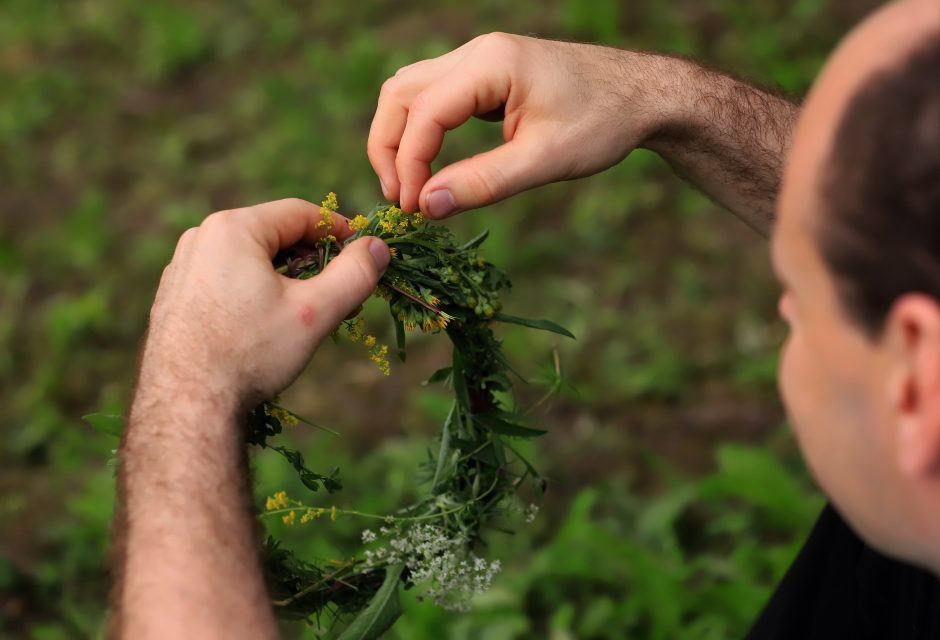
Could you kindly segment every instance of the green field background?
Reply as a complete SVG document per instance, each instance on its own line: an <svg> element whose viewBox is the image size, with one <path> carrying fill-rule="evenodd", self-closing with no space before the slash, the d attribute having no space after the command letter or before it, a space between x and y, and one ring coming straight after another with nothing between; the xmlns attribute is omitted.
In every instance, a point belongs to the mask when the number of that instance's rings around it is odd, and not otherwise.
<svg viewBox="0 0 940 640"><path fill-rule="evenodd" d="M180 233L214 210L292 196L318 201L332 189L348 214L369 209L382 197L364 148L380 84L400 66L448 51L477 35L496 30L687 54L798 95L806 91L830 49L873 3L844 0L673 0L282 1L0 0L0 637L46 639L100 637L104 615L113 481L107 462L116 439L91 429L80 417L92 411L125 411L140 340L158 279ZM403 616L389 638L553 638L719 639L741 637L791 559L822 504L800 461L775 390L776 353L784 338L764 239L676 179L658 157L640 151L603 175L543 188L448 222L461 238L490 228L484 255L507 270L514 283L505 311L555 320L574 331L577 341L512 327L499 328L511 362L533 382L518 389L519 406L536 406L554 375L553 353L558 352L564 383L556 397L537 406L536 416L549 433L528 450L550 482L538 520L510 534L491 533L484 554L503 561L504 571L468 614L446 613L408 593ZM326 343L282 403L341 433L338 437L298 427L288 435L316 470L339 464L347 490L322 504L387 513L415 496L417 469L449 405L446 393L419 383L450 356L443 337L415 338L407 365L393 361L392 377L385 379L355 346ZM340 558L354 550L362 522L342 520L271 528L303 557ZM475 121L447 136L441 163L499 143L500 125ZM304 491L279 459L260 453L253 462L259 501L280 488L302 497ZM369 327L389 339L383 306L376 300L363 312ZM296 623L283 628L287 637L318 637L330 629Z"/></svg>

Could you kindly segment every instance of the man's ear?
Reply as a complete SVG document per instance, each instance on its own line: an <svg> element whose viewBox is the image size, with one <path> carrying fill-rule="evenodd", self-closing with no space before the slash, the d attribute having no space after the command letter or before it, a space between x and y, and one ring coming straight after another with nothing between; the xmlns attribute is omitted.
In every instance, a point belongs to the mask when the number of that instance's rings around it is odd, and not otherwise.
<svg viewBox="0 0 940 640"><path fill-rule="evenodd" d="M940 303L925 294L908 294L899 298L892 307L885 325L884 343L890 354L890 370L888 378L888 394L896 420L896 441L897 463L902 474L909 477L940 476Z"/></svg>

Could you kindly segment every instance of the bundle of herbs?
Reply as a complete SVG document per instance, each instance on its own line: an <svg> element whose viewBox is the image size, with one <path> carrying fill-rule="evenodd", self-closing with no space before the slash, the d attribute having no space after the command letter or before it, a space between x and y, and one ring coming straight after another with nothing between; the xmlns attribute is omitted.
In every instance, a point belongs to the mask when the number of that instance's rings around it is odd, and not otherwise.
<svg viewBox="0 0 940 640"><path fill-rule="evenodd" d="M508 517L534 519L536 506L521 511L516 492L528 480L541 496L546 482L512 442L543 435L526 416L503 405L512 388L511 371L492 328L494 322L509 322L574 337L555 323L512 317L501 312L500 294L511 287L506 274L478 254L486 232L461 246L446 227L428 224L420 213L408 213L388 204L350 221L355 234L347 242L368 234L388 243L393 257L375 293L388 303L400 360L404 361L408 331L447 335L452 345L452 363L430 375L429 383L443 383L454 395L436 445L423 470L428 489L423 499L388 516L315 505L278 492L268 498L261 518L280 517L286 524L303 523L323 517L358 516L377 525L362 532L363 550L344 563L307 561L286 550L270 535L266 541L264 563L275 609L282 618L319 621L323 613L349 621L341 638L374 638L388 628L400 614L398 588L418 585L423 595L448 608L464 609L473 595L486 589L501 566L498 560L488 561L476 555L484 529ZM277 451L297 472L304 486L315 492L335 493L343 488L336 468L324 474L308 469L300 452L272 441L284 427L304 420L273 400L257 407L249 416L248 443ZM281 252L274 260L278 272L300 279L316 276L345 246L329 233L338 204L332 192L321 206L323 238L313 246L297 246ZM388 347L364 332L361 319L346 320L336 331L363 345L384 374L389 375Z"/></svg>

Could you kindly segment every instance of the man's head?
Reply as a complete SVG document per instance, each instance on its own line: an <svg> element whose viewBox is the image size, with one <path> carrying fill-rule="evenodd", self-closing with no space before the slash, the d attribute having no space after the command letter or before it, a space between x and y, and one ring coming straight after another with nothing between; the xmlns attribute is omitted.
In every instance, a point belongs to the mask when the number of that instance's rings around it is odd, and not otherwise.
<svg viewBox="0 0 940 640"><path fill-rule="evenodd" d="M807 100L793 141L778 208L779 217L772 244L775 268L785 286L780 310L792 329L781 359L780 387L804 454L820 485L864 538L885 551L940 571L940 4L932 0L908 0L886 6L852 33L833 56Z"/></svg>

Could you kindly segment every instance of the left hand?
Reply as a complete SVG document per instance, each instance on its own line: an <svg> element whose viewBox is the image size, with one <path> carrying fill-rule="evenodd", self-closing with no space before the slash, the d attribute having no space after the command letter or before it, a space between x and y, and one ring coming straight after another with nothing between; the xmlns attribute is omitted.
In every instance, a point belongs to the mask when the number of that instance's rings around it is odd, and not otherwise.
<svg viewBox="0 0 940 640"><path fill-rule="evenodd" d="M142 357L138 394L154 391L174 397L193 395L221 398L245 409L280 392L298 376L323 338L371 294L389 262L389 248L378 238L362 238L350 244L316 277L306 280L292 280L274 271L271 260L279 250L303 241L312 242L318 238L317 223L321 219L319 206L297 199L288 199L213 214L181 236L170 264L165 269L150 316L150 325ZM351 235L346 217L334 213L333 233L341 242Z"/></svg>

